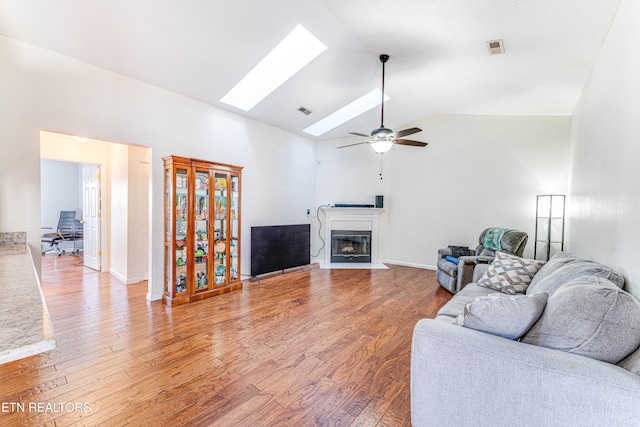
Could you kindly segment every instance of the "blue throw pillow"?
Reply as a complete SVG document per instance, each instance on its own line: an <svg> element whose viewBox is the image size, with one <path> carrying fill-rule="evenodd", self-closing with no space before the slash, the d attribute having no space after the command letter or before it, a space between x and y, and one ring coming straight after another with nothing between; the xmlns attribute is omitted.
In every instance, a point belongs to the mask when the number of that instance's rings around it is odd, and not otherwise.
<svg viewBox="0 0 640 427"><path fill-rule="evenodd" d="M452 256L446 256L445 258L446 260L451 262L457 265L458 263L458 258L456 258Z"/></svg>

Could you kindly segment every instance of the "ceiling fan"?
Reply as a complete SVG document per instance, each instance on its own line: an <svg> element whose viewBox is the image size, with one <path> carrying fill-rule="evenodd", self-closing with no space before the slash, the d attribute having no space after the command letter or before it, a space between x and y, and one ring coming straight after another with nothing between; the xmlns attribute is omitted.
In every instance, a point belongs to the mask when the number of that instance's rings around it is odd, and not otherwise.
<svg viewBox="0 0 640 427"><path fill-rule="evenodd" d="M416 133L421 132L421 129L416 127L402 130L395 132L388 128L384 127L384 101L385 63L391 58L386 54L381 54L379 58L382 64L382 91L381 114L381 122L380 126L372 131L370 137L369 141L362 142L338 147L336 148L343 148L363 144L370 144L374 151L380 155L390 150L393 145L403 145L423 147L429 144L415 140L401 139L404 137ZM351 132L351 134L364 137L370 136L364 134Z"/></svg>

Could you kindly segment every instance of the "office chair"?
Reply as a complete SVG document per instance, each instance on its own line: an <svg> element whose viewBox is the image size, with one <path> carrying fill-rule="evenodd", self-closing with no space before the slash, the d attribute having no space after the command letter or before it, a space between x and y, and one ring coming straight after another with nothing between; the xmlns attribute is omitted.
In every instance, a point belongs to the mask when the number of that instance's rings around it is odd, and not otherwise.
<svg viewBox="0 0 640 427"><path fill-rule="evenodd" d="M82 232L78 233L77 228L78 221L76 219L76 211L61 211L56 232L43 233L41 239L43 256L47 252L52 251L56 251L60 257L65 251L58 246L61 241L74 241L74 253L76 253L75 245L75 241L78 237L82 238ZM52 230L52 227L42 227L42 230ZM45 244L49 244L49 248L45 248Z"/></svg>

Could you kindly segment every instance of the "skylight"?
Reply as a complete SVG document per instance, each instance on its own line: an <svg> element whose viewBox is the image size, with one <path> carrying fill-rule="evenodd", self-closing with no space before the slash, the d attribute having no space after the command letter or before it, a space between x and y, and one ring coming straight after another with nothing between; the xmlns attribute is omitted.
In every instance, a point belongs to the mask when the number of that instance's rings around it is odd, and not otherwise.
<svg viewBox="0 0 640 427"><path fill-rule="evenodd" d="M298 25L232 89L221 99L223 103L248 111L328 48L302 26Z"/></svg>
<svg viewBox="0 0 640 427"><path fill-rule="evenodd" d="M352 102L308 127L302 131L317 137L354 118L380 105L382 101L382 92L378 87L370 92ZM390 99L385 93L385 102Z"/></svg>

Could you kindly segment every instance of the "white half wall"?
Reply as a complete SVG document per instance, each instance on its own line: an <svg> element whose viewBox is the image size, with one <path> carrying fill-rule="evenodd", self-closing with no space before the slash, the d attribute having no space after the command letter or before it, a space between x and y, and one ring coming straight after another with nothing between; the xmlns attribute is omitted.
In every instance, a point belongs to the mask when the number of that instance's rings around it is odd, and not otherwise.
<svg viewBox="0 0 640 427"><path fill-rule="evenodd" d="M396 146L382 157L383 180L379 180L380 158L366 145L340 149L334 147L354 142L354 138L319 144L318 202L345 200L349 203L373 203L374 194L385 194L384 235L381 230L381 259L402 264L435 269L438 249L451 244L475 247L480 233L485 227L502 226L527 231L530 239L524 255L533 258L536 194L565 194L567 190L569 142L571 119L567 117L473 116L433 116L404 127L420 127L423 131L412 137L430 143L426 148Z"/></svg>
<svg viewBox="0 0 640 427"><path fill-rule="evenodd" d="M110 176L109 180L110 192L110 211L111 225L109 235L111 250L111 261L109 271L121 281L128 283L129 273L128 256L130 235L129 224L129 157L128 146L123 144L108 144L110 149Z"/></svg>
<svg viewBox="0 0 640 427"><path fill-rule="evenodd" d="M150 231L149 227L150 217L150 204L149 195L151 191L150 172L151 150L135 146L128 146L128 209L127 214L128 222L127 261L127 283L134 283L148 279L149 263L149 247Z"/></svg>
<svg viewBox="0 0 640 427"><path fill-rule="evenodd" d="M640 3L634 0L622 0L615 18L575 111L572 131L568 242L570 250L582 256L609 264L625 276L628 290L640 298L640 192L640 168L638 164L640 157L640 80L637 76L640 68Z"/></svg>

